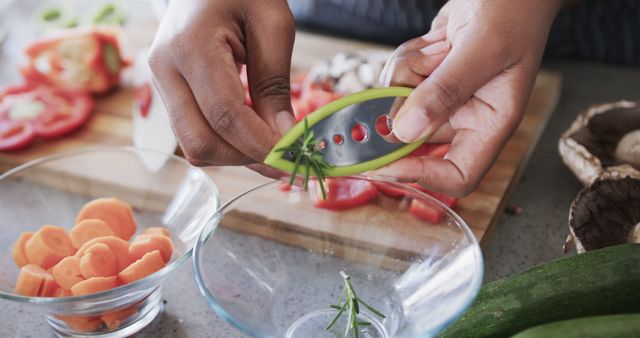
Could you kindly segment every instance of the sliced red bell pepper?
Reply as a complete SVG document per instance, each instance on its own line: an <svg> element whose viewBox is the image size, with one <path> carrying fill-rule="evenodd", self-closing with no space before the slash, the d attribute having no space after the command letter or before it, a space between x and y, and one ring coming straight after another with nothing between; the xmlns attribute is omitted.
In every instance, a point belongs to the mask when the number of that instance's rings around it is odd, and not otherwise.
<svg viewBox="0 0 640 338"><path fill-rule="evenodd" d="M433 224L437 224L441 222L445 214L445 210L439 206L434 204L424 202L414 198L411 202L409 210L415 217L424 220ZM410 184L410 186L429 195L438 200L448 207L451 208L455 207L458 199L447 195L429 190L415 183L414 184Z"/></svg>
<svg viewBox="0 0 640 338"><path fill-rule="evenodd" d="M292 105L294 114L296 121L300 121L311 112L311 110L307 101L303 99L299 98L297 99L293 99L292 101Z"/></svg>
<svg viewBox="0 0 640 338"><path fill-rule="evenodd" d="M37 41L28 46L25 52L29 58L29 63L21 67L22 74L29 82L49 85L63 90L80 91L88 91L94 93L102 93L108 91L118 84L120 77L121 70L130 63L121 56L120 46L114 30L94 28L78 28L65 30L61 33Z"/></svg>
<svg viewBox="0 0 640 338"><path fill-rule="evenodd" d="M309 91L304 92L301 98L307 101L309 105L311 112L312 112L321 107L343 96L338 93L327 91L320 89L314 89Z"/></svg>
<svg viewBox="0 0 640 338"><path fill-rule="evenodd" d="M416 183L410 183L406 184L402 184L425 193L437 199L450 208L453 208L457 202L457 198L433 191L427 189ZM401 198L406 196L411 197L411 193L392 184L384 182L374 182L379 191L388 196L394 198Z"/></svg>
<svg viewBox="0 0 640 338"><path fill-rule="evenodd" d="M122 69L130 65L130 62L123 57L121 52L120 43L115 33L98 30L95 34L100 46L98 56L93 61L92 68L98 70L107 78L107 82L111 87L116 86L119 82Z"/></svg>
<svg viewBox="0 0 640 338"><path fill-rule="evenodd" d="M292 99L296 99L300 97L302 93L302 84L300 83L292 81L290 85L290 90Z"/></svg>
<svg viewBox="0 0 640 338"><path fill-rule="evenodd" d="M37 136L47 139L51 139L64 136L74 131L83 125L89 118L94 105L94 101L90 95L85 93L80 93L58 92L57 94L60 100L54 104L52 110L33 122L34 131Z"/></svg>
<svg viewBox="0 0 640 338"><path fill-rule="evenodd" d="M444 214L444 210L436 205L429 205L417 199L412 199L409 209L409 212L417 218L432 224L438 224L443 221Z"/></svg>
<svg viewBox="0 0 640 338"><path fill-rule="evenodd" d="M300 73L294 76L290 82L291 102L295 119L299 122L306 116L317 109L341 97L342 94L333 92L333 87L330 83L308 82L305 81L306 74ZM244 90L245 102L249 107L253 106L251 97L249 91L249 85L247 76L246 67L242 66L239 75Z"/></svg>
<svg viewBox="0 0 640 338"><path fill-rule="evenodd" d="M133 95L133 102L142 117L145 118L148 116L152 100L152 90L150 84L145 83L134 88Z"/></svg>
<svg viewBox="0 0 640 338"><path fill-rule="evenodd" d="M32 126L28 122L24 121L0 120L0 151L16 151L25 148L31 144L36 136Z"/></svg>
<svg viewBox="0 0 640 338"><path fill-rule="evenodd" d="M325 181L326 195L326 199L322 199L319 187L314 187L314 207L336 210L344 210L354 208L368 203L378 195L378 190L374 184L365 180L359 180L339 178L329 178Z"/></svg>
<svg viewBox="0 0 640 338"><path fill-rule="evenodd" d="M381 193L392 198L401 198L405 196L406 195L406 191L389 183L383 182L374 182L375 185Z"/></svg>
<svg viewBox="0 0 640 338"><path fill-rule="evenodd" d="M343 96L341 94L325 91L320 89L315 89L308 91L303 91L300 97L292 101L295 117L298 122L302 120L306 116L321 107Z"/></svg>
<svg viewBox="0 0 640 338"><path fill-rule="evenodd" d="M454 197L450 196L437 192L429 190L417 184L413 187L433 197L441 202L448 207L451 208L455 207L456 204L458 199Z"/></svg>
<svg viewBox="0 0 640 338"><path fill-rule="evenodd" d="M93 107L93 98L85 92L70 92L51 88L46 86L31 84L9 87L0 93L0 122L5 125L5 134L19 134L30 135L20 140L31 140L36 136L47 138L53 138L62 136L76 129L86 122ZM20 148L26 146L25 141L20 141ZM21 133L15 133L17 129L21 129Z"/></svg>
<svg viewBox="0 0 640 338"><path fill-rule="evenodd" d="M287 182L281 182L278 187L280 191L285 192L291 192L292 190L292 186Z"/></svg>

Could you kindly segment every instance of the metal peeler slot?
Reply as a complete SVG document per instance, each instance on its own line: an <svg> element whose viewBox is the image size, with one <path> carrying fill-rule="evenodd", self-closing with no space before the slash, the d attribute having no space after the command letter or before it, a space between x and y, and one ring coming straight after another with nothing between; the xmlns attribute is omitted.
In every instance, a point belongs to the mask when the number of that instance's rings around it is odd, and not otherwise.
<svg viewBox="0 0 640 338"><path fill-rule="evenodd" d="M368 137L369 131L366 125L365 125L361 123L357 123L352 127L351 132L351 136L353 140L354 141L360 143L365 143L368 141Z"/></svg>
<svg viewBox="0 0 640 338"><path fill-rule="evenodd" d="M381 136L386 137L384 136L389 136L392 132L391 126L392 120L387 114L383 114L378 117L375 122L375 128L377 133Z"/></svg>

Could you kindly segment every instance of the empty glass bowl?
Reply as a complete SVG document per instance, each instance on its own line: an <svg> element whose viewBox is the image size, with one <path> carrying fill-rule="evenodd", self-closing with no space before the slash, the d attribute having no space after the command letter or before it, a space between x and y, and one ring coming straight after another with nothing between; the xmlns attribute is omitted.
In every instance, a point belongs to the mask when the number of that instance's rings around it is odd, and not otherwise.
<svg viewBox="0 0 640 338"><path fill-rule="evenodd" d="M43 308L47 321L58 336L124 337L135 333L152 321L161 309L161 282L180 264L188 260L199 233L208 219L218 207L218 192L213 182L202 170L191 167L184 159L156 152L125 148L108 148L53 156L34 161L11 170L0 176L0 298ZM47 223L69 228L73 226L77 213L85 202L100 197L116 197L132 205L138 224L138 233L146 227L163 226L169 228L175 248L172 260L161 270L141 280L108 291L84 296L57 298L26 297L14 293L15 282L19 271L12 259L12 245L22 232L36 230ZM116 317L117 321L108 326L95 318L104 314Z"/></svg>
<svg viewBox="0 0 640 338"><path fill-rule="evenodd" d="M279 180L255 188L224 204L215 215L214 222L207 223L196 243L193 260L197 285L213 310L221 317L248 335L255 337L345 337L347 315L342 315L331 329L326 329L339 311L330 305L338 304L344 283L341 271L350 276L353 288L360 299L383 314L384 318L360 304L359 322L369 322L358 327L358 336L370 338L381 337L413 338L434 336L461 315L479 291L483 273L482 256L476 239L462 219L438 201L418 191L393 183L387 183L404 197L396 199L380 194L367 204L347 210L335 211L316 207L318 193L317 188L306 192L294 186L290 192ZM361 187L379 183L360 178L345 178L354 189L349 194ZM411 209L412 199L422 203L424 213ZM350 330L346 336L355 337L354 331Z"/></svg>

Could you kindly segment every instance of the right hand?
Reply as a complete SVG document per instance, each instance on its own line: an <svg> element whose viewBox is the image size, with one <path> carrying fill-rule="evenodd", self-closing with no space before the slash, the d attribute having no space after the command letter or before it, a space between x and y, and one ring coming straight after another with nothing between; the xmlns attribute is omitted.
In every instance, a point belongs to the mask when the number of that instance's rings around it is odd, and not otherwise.
<svg viewBox="0 0 640 338"><path fill-rule="evenodd" d="M400 47L387 67L384 74L388 84L417 87L393 116L393 135L407 144L427 137L430 142L451 143L451 147L443 159L434 157L406 157L372 172L371 176L388 176L403 181L417 182L428 189L454 196L464 196L472 192L490 168L521 121L535 80L550 28L564 0L474 0L449 0L432 23L431 31L423 37L411 40Z"/></svg>
<svg viewBox="0 0 640 338"><path fill-rule="evenodd" d="M149 62L153 73L153 80L161 95L169 114L173 129L187 160L195 166L221 165L244 165L261 162L282 134L295 124L290 101L290 64L295 32L294 20L285 0L182 0L171 1L152 46ZM239 70L242 63L247 65L249 88L253 104L253 109L245 103L244 92L239 76Z"/></svg>

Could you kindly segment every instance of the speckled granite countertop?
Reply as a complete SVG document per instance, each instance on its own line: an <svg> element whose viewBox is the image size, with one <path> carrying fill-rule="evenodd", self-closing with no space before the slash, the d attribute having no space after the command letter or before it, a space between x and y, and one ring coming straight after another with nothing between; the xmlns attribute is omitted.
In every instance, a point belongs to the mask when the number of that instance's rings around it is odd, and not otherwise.
<svg viewBox="0 0 640 338"><path fill-rule="evenodd" d="M484 252L486 262L485 281L491 281L522 270L534 265L562 255L562 246L567 230L568 207L581 185L563 165L557 151L557 143L560 135L569 125L577 113L591 104L622 99L640 99L640 70L572 62L546 62L543 67L561 72L564 78L562 97L558 107L550 121L509 203L522 207L523 211L520 215L503 214ZM244 337L239 332L215 316L198 293L191 271L191 264L184 264L164 285L163 294L165 309L154 322L140 333L138 337ZM0 337L49 337L53 335L41 315L34 308L0 300Z"/></svg>

